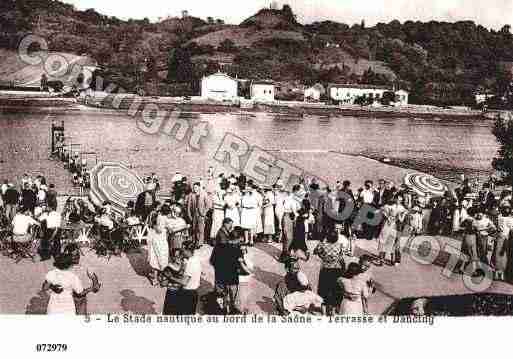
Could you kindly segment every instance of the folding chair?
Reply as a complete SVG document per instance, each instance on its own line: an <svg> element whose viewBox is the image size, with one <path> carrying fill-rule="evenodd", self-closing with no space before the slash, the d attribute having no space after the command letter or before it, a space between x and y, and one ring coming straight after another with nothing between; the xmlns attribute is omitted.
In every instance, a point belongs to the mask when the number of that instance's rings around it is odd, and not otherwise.
<svg viewBox="0 0 513 359"><path fill-rule="evenodd" d="M35 256L37 249L39 245L39 238L37 237L38 231L32 225L29 229L27 235L30 240L23 241L15 240L20 237L12 234L11 241L11 248L12 252L8 255L15 260L15 263L19 263L24 259L31 259L35 264Z"/></svg>
<svg viewBox="0 0 513 359"><path fill-rule="evenodd" d="M132 249L138 249L143 245L147 243L148 233L149 235L149 230L146 224L139 223L137 224L131 225L127 227L127 233L126 248L127 250Z"/></svg>
<svg viewBox="0 0 513 359"><path fill-rule="evenodd" d="M78 232L78 235L75 241L79 246L81 248L86 247L92 249L93 245L93 239L91 235L92 225L83 225Z"/></svg>

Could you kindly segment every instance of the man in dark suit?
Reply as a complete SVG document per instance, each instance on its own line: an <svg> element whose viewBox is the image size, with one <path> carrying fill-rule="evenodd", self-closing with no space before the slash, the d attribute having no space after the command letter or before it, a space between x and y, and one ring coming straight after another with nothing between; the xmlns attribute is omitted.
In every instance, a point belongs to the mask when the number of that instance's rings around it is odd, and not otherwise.
<svg viewBox="0 0 513 359"><path fill-rule="evenodd" d="M484 183L482 189L482 190L479 194L479 201L483 212L486 213L493 207L496 201L495 199L495 195L493 193L490 189L490 184L488 183Z"/></svg>
<svg viewBox="0 0 513 359"><path fill-rule="evenodd" d="M145 221L155 206L156 200L155 191L148 189L138 195L135 206L135 211L136 215L140 216L143 221Z"/></svg>
<svg viewBox="0 0 513 359"><path fill-rule="evenodd" d="M207 213L211 207L210 201L206 192L202 190L200 182L196 182L193 186L193 191L189 194L187 196L185 200L185 205L186 213L191 225L191 229L193 240L198 249L203 245L204 239L206 220Z"/></svg>

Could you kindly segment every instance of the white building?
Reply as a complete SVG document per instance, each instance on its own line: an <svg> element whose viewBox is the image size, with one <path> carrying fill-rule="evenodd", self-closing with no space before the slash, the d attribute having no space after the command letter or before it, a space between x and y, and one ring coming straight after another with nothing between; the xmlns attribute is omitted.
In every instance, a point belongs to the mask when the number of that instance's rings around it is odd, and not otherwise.
<svg viewBox="0 0 513 359"><path fill-rule="evenodd" d="M377 102L381 100L386 92L393 92L395 95L395 105L407 105L409 100L409 93L404 90L395 91L391 88L387 86L361 85L362 84L331 84L328 88L328 95L331 100L344 104L354 104L355 100L360 97L364 97Z"/></svg>
<svg viewBox="0 0 513 359"><path fill-rule="evenodd" d="M354 104L355 100L360 97L364 97L369 98L376 100L380 100L385 92L393 91L389 87L383 86L364 85L354 84L331 84L329 87L328 94L330 99L344 104Z"/></svg>
<svg viewBox="0 0 513 359"><path fill-rule="evenodd" d="M408 105L409 97L409 92L404 90L399 90L395 92L395 105L398 106L404 106Z"/></svg>
<svg viewBox="0 0 513 359"><path fill-rule="evenodd" d="M231 100L237 98L237 94L238 84L237 80L224 73L219 72L217 73L203 77L201 83L201 97L205 99L216 100L216 101Z"/></svg>
<svg viewBox="0 0 513 359"><path fill-rule="evenodd" d="M309 88L305 89L304 96L305 101L311 101L318 102L323 94L325 94L325 90L323 85L322 87L322 84L315 84L315 85Z"/></svg>
<svg viewBox="0 0 513 359"><path fill-rule="evenodd" d="M489 93L476 93L475 96L475 100L476 104L480 105L478 104L484 103L493 97L494 97L494 95Z"/></svg>
<svg viewBox="0 0 513 359"><path fill-rule="evenodd" d="M275 84L271 81L252 81L250 91L250 96L252 100L263 101L274 101L275 97Z"/></svg>

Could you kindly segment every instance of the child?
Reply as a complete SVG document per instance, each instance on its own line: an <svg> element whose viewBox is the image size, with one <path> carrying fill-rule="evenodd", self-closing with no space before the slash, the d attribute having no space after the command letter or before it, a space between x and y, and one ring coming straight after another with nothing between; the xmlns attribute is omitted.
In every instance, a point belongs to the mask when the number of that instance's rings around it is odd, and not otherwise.
<svg viewBox="0 0 513 359"><path fill-rule="evenodd" d="M423 214L421 208L418 206L414 206L412 210L412 212L410 212L409 219L410 228L412 237L423 233Z"/></svg>
<svg viewBox="0 0 513 359"><path fill-rule="evenodd" d="M246 315L249 311L249 303L250 294L254 288L253 274L254 266L249 254L248 249L246 244L242 243L240 247L243 254L243 256L240 260L239 283L239 293L240 311Z"/></svg>
<svg viewBox="0 0 513 359"><path fill-rule="evenodd" d="M374 293L376 289L375 284L373 279L371 263L372 263L371 257L367 255L362 255L359 260L360 268L360 273L358 277L367 287L370 294ZM364 314L368 314L368 306L367 297L362 296L362 302Z"/></svg>

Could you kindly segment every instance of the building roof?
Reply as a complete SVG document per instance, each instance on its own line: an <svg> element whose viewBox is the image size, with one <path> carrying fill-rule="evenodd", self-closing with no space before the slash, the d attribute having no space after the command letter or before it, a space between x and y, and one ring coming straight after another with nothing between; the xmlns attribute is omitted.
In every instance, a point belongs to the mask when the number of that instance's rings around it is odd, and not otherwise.
<svg viewBox="0 0 513 359"><path fill-rule="evenodd" d="M227 74L226 73L218 72L217 73L211 74L203 77L204 79L207 78L215 76L222 76L234 81L237 81L237 79L233 78Z"/></svg>
<svg viewBox="0 0 513 359"><path fill-rule="evenodd" d="M273 86L275 85L274 81L270 80L253 80L251 83L251 85L268 85Z"/></svg>
<svg viewBox="0 0 513 359"><path fill-rule="evenodd" d="M317 90L322 93L325 92L325 89L323 85L319 83L317 83L307 89L313 89Z"/></svg>
<svg viewBox="0 0 513 359"><path fill-rule="evenodd" d="M330 84L329 87L331 88L335 87L336 88L349 88L360 89L379 90L392 90L392 88L388 86L373 85L361 84Z"/></svg>

